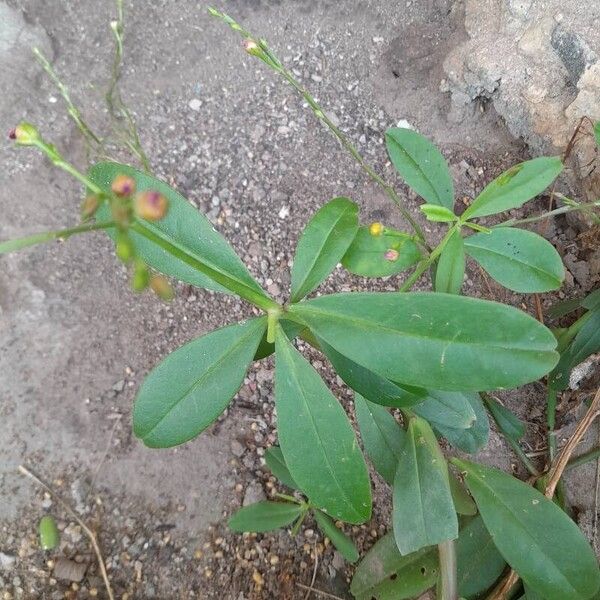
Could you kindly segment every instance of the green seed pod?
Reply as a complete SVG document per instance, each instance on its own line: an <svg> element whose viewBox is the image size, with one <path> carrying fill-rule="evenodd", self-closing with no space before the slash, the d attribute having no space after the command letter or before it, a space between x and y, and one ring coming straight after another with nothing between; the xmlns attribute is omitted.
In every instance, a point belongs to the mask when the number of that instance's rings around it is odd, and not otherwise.
<svg viewBox="0 0 600 600"><path fill-rule="evenodd" d="M134 272L131 282L132 289L137 292L141 292L148 287L150 279L150 274L148 269L146 265L143 261L136 261Z"/></svg>
<svg viewBox="0 0 600 600"><path fill-rule="evenodd" d="M41 548L45 551L53 550L55 548L59 545L60 535L55 521L53 517L47 514L46 516L42 517L39 523L39 535Z"/></svg>
<svg viewBox="0 0 600 600"><path fill-rule="evenodd" d="M17 144L26 146L34 144L41 140L40 134L35 126L26 122L22 122L11 132L10 137L15 140Z"/></svg>
<svg viewBox="0 0 600 600"><path fill-rule="evenodd" d="M129 263L133 259L134 255L134 250L133 245L127 233L125 232L119 232L117 235L116 245L115 248L117 257L124 263Z"/></svg>

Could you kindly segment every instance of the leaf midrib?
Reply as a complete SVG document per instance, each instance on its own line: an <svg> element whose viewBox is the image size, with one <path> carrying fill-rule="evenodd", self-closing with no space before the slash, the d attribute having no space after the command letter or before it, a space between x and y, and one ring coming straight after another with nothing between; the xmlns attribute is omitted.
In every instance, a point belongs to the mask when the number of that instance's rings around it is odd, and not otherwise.
<svg viewBox="0 0 600 600"><path fill-rule="evenodd" d="M152 434L155 430L170 414L177 405L185 399L215 371L227 357L236 351L246 342L248 338L255 334L257 327L262 324L259 321L263 321L262 325L264 326L264 317L258 319L254 327L249 330L247 334L243 335L231 346L201 374L199 378L180 395L176 399L168 408L166 412L161 417L148 431L140 435L142 439L147 437Z"/></svg>
<svg viewBox="0 0 600 600"><path fill-rule="evenodd" d="M359 318L341 313L329 312L304 304L300 309L300 317L304 311L315 313L319 316L327 318L349 321L356 324L357 328L367 329L372 332L379 330L385 333L390 333L404 337L444 343L451 343L456 345L482 347L499 350L511 351L538 352L552 352L554 349L538 348L532 348L530 341L528 347L524 348L517 346L506 346L484 342L458 342L452 338L442 338L434 336L428 336L411 333L407 333L401 330L381 325L379 322Z"/></svg>
<svg viewBox="0 0 600 600"><path fill-rule="evenodd" d="M552 280L560 283L560 279L557 279L554 274L539 267L533 264L502 253L503 252L487 247L479 246L475 244L467 242L466 240L465 245L467 249L470 248L474 249L497 256L499 256L511 262L517 263L519 265L523 265L530 268L534 271L546 276ZM466 250L473 258L479 262L476 256L474 256Z"/></svg>

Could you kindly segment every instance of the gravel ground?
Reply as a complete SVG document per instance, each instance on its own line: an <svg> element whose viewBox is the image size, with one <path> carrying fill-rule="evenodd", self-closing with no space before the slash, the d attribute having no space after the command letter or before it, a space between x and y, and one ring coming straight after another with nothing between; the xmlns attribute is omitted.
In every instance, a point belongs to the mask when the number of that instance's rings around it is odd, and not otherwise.
<svg viewBox="0 0 600 600"><path fill-rule="evenodd" d="M264 467L263 450L276 442L271 359L253 366L233 404L212 428L194 441L173 450L148 450L131 436L131 403L141 379L167 352L198 335L253 313L237 299L177 284L177 298L167 306L149 295L134 296L105 236L94 234L0 259L0 499L0 598L104 598L104 591L87 538L59 505L15 470L23 462L50 484L99 534L115 593L119 599L219 598L224 599L303 598L315 573L315 587L345 599L351 571L309 522L296 540L285 533L243 537L227 532L224 518L245 502L266 497L280 489ZM368 181L296 97L260 63L245 56L234 33L206 15L204 2L132 3L128 18L123 92L138 121L141 137L157 175L172 183L215 223L273 297L286 299L291 259L299 233L308 216L332 196L346 195L360 203L362 221L380 220L397 227L403 226L386 197ZM266 38L364 154L391 182L395 180L384 151L383 132L403 119L433 138L449 158L460 196L467 202L486 182L524 154L523 146L511 139L490 107L475 105L472 119L456 124L447 120L448 98L439 91L443 56L464 38L460 3L435 0L427 3L374 1L234 1L222 7ZM0 43L0 73L6 91L0 103L0 122L6 130L22 118L35 122L77 165L86 166L85 149L51 85L34 64L27 49L34 43L44 47L95 127L107 125L102 99L110 61L111 2L46 3L41 0L14 0L1 5L7 44ZM75 222L80 190L67 176L54 171L34 152L1 144L0 202L3 208L0 239ZM384 532L390 507L387 486L375 476L376 511L370 524L345 529L364 551ZM513 296L487 280L471 264L466 284L468 293L513 303L533 312L533 298ZM574 256L566 293L575 294L589 286L576 251L575 235L559 225L546 234ZM63 532L60 549L46 556L38 547L35 523L46 513L54 514ZM320 290L396 289L398 278L371 283L337 270ZM510 469L513 459L495 434L481 458ZM540 390L531 385L520 398L505 394L523 415L540 404ZM88 566L82 580L76 583L59 577L65 558ZM351 398L315 354L314 361L352 414ZM417 199L399 184L403 197L416 215ZM533 426L532 446L540 441ZM433 240L438 234L424 223Z"/></svg>

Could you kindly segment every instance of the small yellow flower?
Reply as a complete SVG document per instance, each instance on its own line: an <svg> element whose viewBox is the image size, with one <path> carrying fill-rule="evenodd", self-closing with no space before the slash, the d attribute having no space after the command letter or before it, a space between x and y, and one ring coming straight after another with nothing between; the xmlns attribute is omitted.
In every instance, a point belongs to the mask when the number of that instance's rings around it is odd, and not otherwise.
<svg viewBox="0 0 600 600"><path fill-rule="evenodd" d="M383 233L384 229L384 227L382 223L378 222L375 222L370 225L369 230L370 234L374 236L379 236Z"/></svg>

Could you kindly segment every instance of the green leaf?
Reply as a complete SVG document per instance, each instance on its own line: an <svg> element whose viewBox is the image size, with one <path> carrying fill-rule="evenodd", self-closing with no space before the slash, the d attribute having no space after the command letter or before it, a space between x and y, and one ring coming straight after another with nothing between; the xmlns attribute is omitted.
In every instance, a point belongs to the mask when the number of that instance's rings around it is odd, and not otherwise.
<svg viewBox="0 0 600 600"><path fill-rule="evenodd" d="M415 192L429 203L444 206L452 211L454 203L454 192L452 179L446 161L440 151L426 138L413 130L400 128L387 129L385 137L389 156L393 164L404 180Z"/></svg>
<svg viewBox="0 0 600 600"><path fill-rule="evenodd" d="M591 311L600 310L600 289L596 289L588 294L581 302L581 306Z"/></svg>
<svg viewBox="0 0 600 600"><path fill-rule="evenodd" d="M455 392L449 392L429 390L427 398L420 404L413 407L414 412L431 423L438 425L459 429L466 429L471 427L475 421L476 417L467 393Z"/></svg>
<svg viewBox="0 0 600 600"><path fill-rule="evenodd" d="M214 228L210 221L175 190L162 181L126 165L104 161L92 166L88 174L92 181L108 192L115 177L119 174L130 176L136 181L136 190L141 191L151 189L162 193L169 200L169 208L165 218L154 222L138 220L130 231L138 255L154 269L192 285L226 293L235 293L243 297L270 299L250 274L243 263L228 243ZM110 210L104 202L96 214L99 220L110 218ZM108 234L114 239L115 230L108 230Z"/></svg>
<svg viewBox="0 0 600 600"><path fill-rule="evenodd" d="M338 352L321 339L317 338L321 349L330 361L338 375L349 387L363 396L370 401L383 406L396 407L409 407L424 400L427 395L427 390L395 383L352 361Z"/></svg>
<svg viewBox="0 0 600 600"><path fill-rule="evenodd" d="M314 290L333 270L342 259L356 235L358 228L358 205L346 198L339 197L332 200L319 209L308 223L299 241L291 272L291 302L296 302Z"/></svg>
<svg viewBox="0 0 600 600"><path fill-rule="evenodd" d="M506 567L506 563L495 546L492 539L483 522L482 518L478 516L461 529L456 545L457 561L457 580L459 593L468 598L476 598L490 588L500 576Z"/></svg>
<svg viewBox="0 0 600 600"><path fill-rule="evenodd" d="M520 440L525 435L525 424L515 415L508 409L501 404L494 398L488 395L484 395L483 398L486 405L502 433L516 442Z"/></svg>
<svg viewBox="0 0 600 600"><path fill-rule="evenodd" d="M436 222L445 222L447 223L456 221L458 218L451 210L443 206L439 206L434 204L424 204L419 207L429 221Z"/></svg>
<svg viewBox="0 0 600 600"><path fill-rule="evenodd" d="M492 230L489 234L477 234L467 237L464 241L466 253L478 262L491 277L507 288L521 293L544 292L560 288L565 275L563 263L557 251L547 240L530 231L506 227L501 227Z"/></svg>
<svg viewBox="0 0 600 600"><path fill-rule="evenodd" d="M268 467L275 477L282 483L288 487L294 489L298 489L298 486L291 475L287 466L280 447L274 446L267 449L265 453L265 460Z"/></svg>
<svg viewBox="0 0 600 600"><path fill-rule="evenodd" d="M597 146L600 147L600 121L596 121L594 125L594 134Z"/></svg>
<svg viewBox="0 0 600 600"><path fill-rule="evenodd" d="M524 585L524 590L526 593L524 597L525 600L545 600L545 598L530 588L526 585Z"/></svg>
<svg viewBox="0 0 600 600"><path fill-rule="evenodd" d="M134 432L148 447L171 447L188 441L205 429L221 414L240 387L266 326L266 316L219 329L190 342L171 353L149 373L142 384L134 404L133 419Z"/></svg>
<svg viewBox="0 0 600 600"><path fill-rule="evenodd" d="M510 209L519 207L545 190L556 178L561 173L563 166L560 157L539 157L514 166L488 184L462 215L462 221L470 219L499 213Z"/></svg>
<svg viewBox="0 0 600 600"><path fill-rule="evenodd" d="M60 534L56 522L53 517L49 515L45 515L40 520L38 528L40 543L40 547L45 551L54 550L60 544Z"/></svg>
<svg viewBox="0 0 600 600"><path fill-rule="evenodd" d="M490 533L498 550L511 567L516 570L525 583L548 600L585 600L597 592L600 585L600 572L595 555L581 531L562 509L534 488L497 469L457 459L451 459L466 475L466 483L477 504L486 528Z"/></svg>
<svg viewBox="0 0 600 600"><path fill-rule="evenodd" d="M460 515L472 516L477 514L477 508L473 500L466 490L462 482L449 470L448 472L450 488L451 493L456 513Z"/></svg>
<svg viewBox="0 0 600 600"><path fill-rule="evenodd" d="M279 440L286 463L293 478L314 504L335 518L353 523L360 523L369 519L371 514L371 499L370 484L366 465L350 423L342 407L313 368L293 346L278 325L276 335L276 370L275 377Z"/></svg>
<svg viewBox="0 0 600 600"><path fill-rule="evenodd" d="M554 351L556 340L551 332L532 317L512 307L489 301L447 294L415 292L411 293L356 293L328 295L290 306L289 313L303 321L317 336L349 359L389 379L411 385L441 390L478 391L488 389L514 387L539 379L557 363L558 355Z"/></svg>
<svg viewBox="0 0 600 600"><path fill-rule="evenodd" d="M289 502L281 502L263 501L242 508L232 515L228 522L229 528L233 531L242 533L245 532L265 532L287 526L296 520L302 513L305 509L301 505Z"/></svg>
<svg viewBox="0 0 600 600"><path fill-rule="evenodd" d="M435 291L453 294L460 294L463 283L465 268L465 252L463 239L459 231L455 231L448 241L441 254L437 264L435 279Z"/></svg>
<svg viewBox="0 0 600 600"><path fill-rule="evenodd" d="M458 535L458 523L450 488L447 464L433 432L427 422L418 417L410 417L406 441L399 462L394 482L392 519L395 539L401 554L406 555L428 546L435 545L444 540L455 539Z"/></svg>
<svg viewBox="0 0 600 600"><path fill-rule="evenodd" d="M320 529L331 541L335 547L346 560L352 563L356 562L359 557L359 553L353 541L340 530L329 516L318 510L314 510L314 517Z"/></svg>
<svg viewBox="0 0 600 600"><path fill-rule="evenodd" d="M370 402L357 393L355 397L355 404L356 416L365 451L380 475L392 486L398 461L401 455L406 436L405 432L399 425L394 418L383 406Z"/></svg>
<svg viewBox="0 0 600 600"><path fill-rule="evenodd" d="M600 310L595 310L590 312L586 321L571 343L563 353L558 364L550 376L550 386L555 389L560 390L564 389L568 386L570 374L573 368L585 360L587 357L600 351Z"/></svg>
<svg viewBox="0 0 600 600"><path fill-rule="evenodd" d="M475 393L463 393L464 397L468 400L474 412L476 418L469 428L457 428L449 427L443 424L433 422L432 425L434 429L439 435L443 437L453 446L465 452L473 454L477 452L487 445L490 429L487 413L479 395Z"/></svg>
<svg viewBox="0 0 600 600"><path fill-rule="evenodd" d="M399 552L391 532L380 539L366 555L358 566L351 583L350 590L356 600L404 600L417 597L435 584L439 573L437 548L427 548L403 557Z"/></svg>
<svg viewBox="0 0 600 600"><path fill-rule="evenodd" d="M418 247L409 235L400 233L389 233L385 232L379 235L372 235L367 227L360 227L351 245L342 260L342 265L350 272L359 276L372 277L382 277L396 274L409 268L421 259L422 255Z"/></svg>

